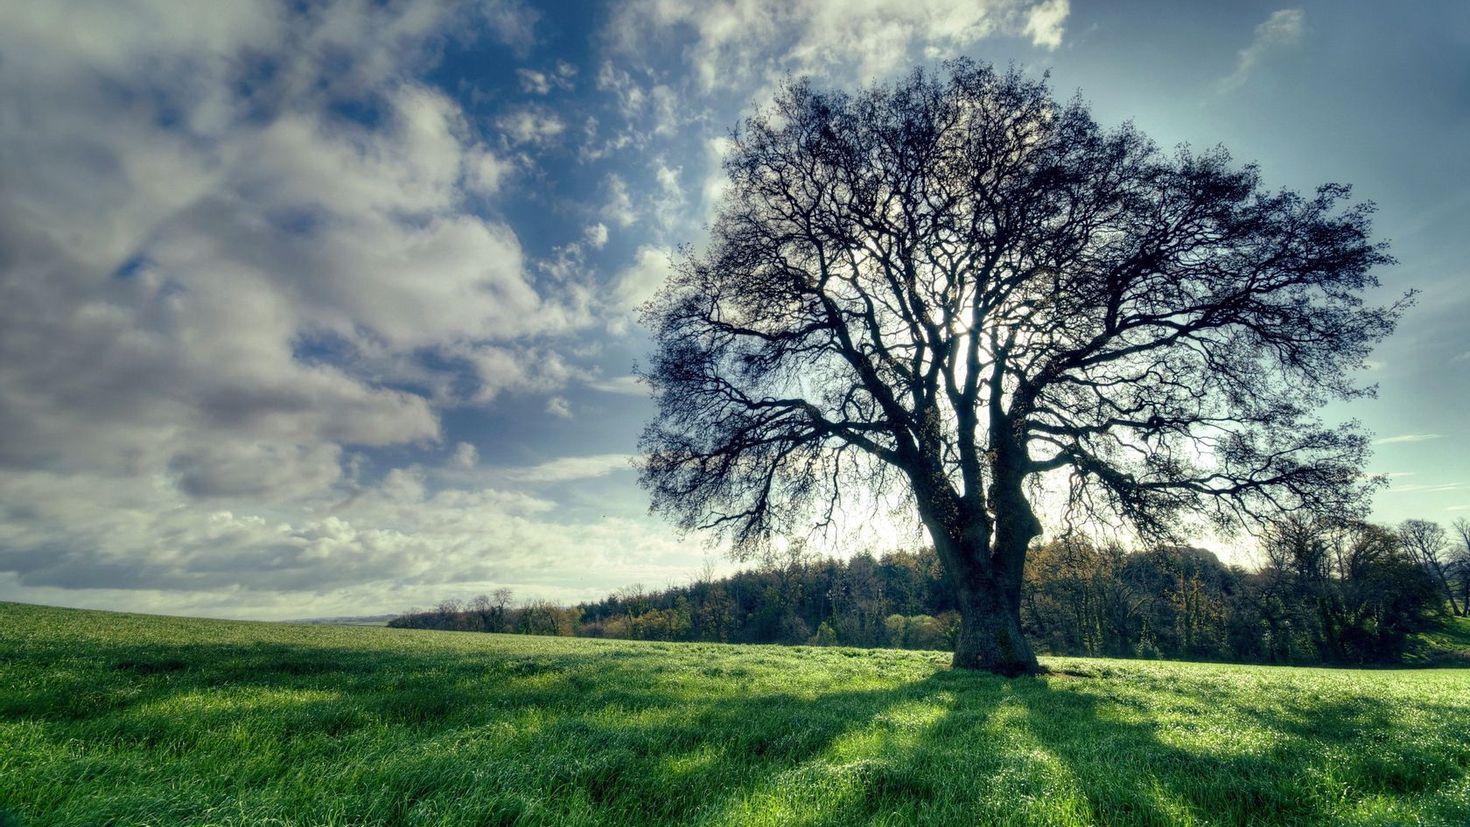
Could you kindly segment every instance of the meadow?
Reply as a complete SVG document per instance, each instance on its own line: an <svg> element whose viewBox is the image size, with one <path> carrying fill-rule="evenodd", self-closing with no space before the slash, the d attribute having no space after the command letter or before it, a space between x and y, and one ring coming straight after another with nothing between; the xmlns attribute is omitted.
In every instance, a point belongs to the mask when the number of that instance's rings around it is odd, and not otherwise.
<svg viewBox="0 0 1470 827"><path fill-rule="evenodd" d="M197 620L0 604L0 825L978 824L1446 824L1470 824L1470 670L1344 670L1057 658L1044 659L1050 675L1012 680L951 671L942 652L659 643Z"/></svg>

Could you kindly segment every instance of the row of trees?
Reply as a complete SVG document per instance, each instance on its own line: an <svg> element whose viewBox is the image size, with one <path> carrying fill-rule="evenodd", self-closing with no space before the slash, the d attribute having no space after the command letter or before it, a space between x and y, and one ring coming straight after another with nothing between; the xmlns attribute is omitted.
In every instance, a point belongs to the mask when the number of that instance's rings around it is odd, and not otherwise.
<svg viewBox="0 0 1470 827"><path fill-rule="evenodd" d="M1439 525L1410 520L1395 530L1364 523L1341 525L1304 519L1279 522L1262 543L1263 564L1255 570L1223 565L1211 552L1187 548L1158 548L1133 554L1080 542L1053 543L1037 548L1030 557L1022 611L1027 630L1045 651L1118 656L1135 655L1277 663L1385 663L1399 660L1412 633L1427 628L1438 615L1463 612L1464 602L1457 597L1470 585L1470 523L1457 524L1463 542L1456 548Z"/></svg>
<svg viewBox="0 0 1470 827"><path fill-rule="evenodd" d="M443 601L432 609L425 611L413 609L389 621L387 626L397 628L418 628L451 631L489 632L560 636L569 636L579 633L580 607L564 607L549 601L536 600L519 607L512 606L512 590L501 587L491 593L479 595L467 602L453 599Z"/></svg>
<svg viewBox="0 0 1470 827"><path fill-rule="evenodd" d="M1428 627L1440 614L1464 614L1470 592L1470 522L1458 521L1452 534L1432 522L1408 521L1396 530L1364 523L1342 524L1296 518L1278 523L1262 543L1263 564L1254 570L1224 564L1208 550L1162 546L1136 552L1075 539L1038 545L1029 556L1022 593L1021 622L1027 637L1043 651L1060 654L1155 657L1277 663L1389 663L1400 659L1412 634ZM632 586L597 602L565 608L541 601L514 608L506 589L464 604L449 601L430 611L405 614L390 626L661 640L866 646L932 649L953 647L961 618L933 549L836 559L794 553L720 580L706 576L690 584L654 591Z"/></svg>

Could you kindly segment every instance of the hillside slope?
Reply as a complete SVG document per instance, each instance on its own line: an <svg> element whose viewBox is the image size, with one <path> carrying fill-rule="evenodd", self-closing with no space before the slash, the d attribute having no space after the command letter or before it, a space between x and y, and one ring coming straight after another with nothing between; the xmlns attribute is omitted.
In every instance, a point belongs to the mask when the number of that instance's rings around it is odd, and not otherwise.
<svg viewBox="0 0 1470 827"><path fill-rule="evenodd" d="M1437 628L1419 635L1413 640L1408 657L1410 664L1419 666L1470 667L1470 617L1452 617L1444 619Z"/></svg>
<svg viewBox="0 0 1470 827"><path fill-rule="evenodd" d="M21 824L860 824L1470 824L1470 670L1361 671L1050 659L1051 676L1008 681L947 670L941 653L649 643L230 622L115 614L0 604L0 808Z"/></svg>

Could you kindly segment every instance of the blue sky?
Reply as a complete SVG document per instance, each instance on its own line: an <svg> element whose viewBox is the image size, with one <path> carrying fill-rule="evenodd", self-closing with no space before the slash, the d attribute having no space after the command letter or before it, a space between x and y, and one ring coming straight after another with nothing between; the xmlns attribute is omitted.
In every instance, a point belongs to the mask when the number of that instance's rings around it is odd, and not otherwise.
<svg viewBox="0 0 1470 827"><path fill-rule="evenodd" d="M685 580L717 552L650 519L627 459L652 408L630 374L647 345L633 309L660 281L676 244L701 244L705 219L722 188L718 165L729 130L791 72L847 88L958 54L1050 73L1059 97L1080 91L1105 124L1132 121L1162 144L1225 145L1280 187L1343 181L1379 205L1377 228L1400 262L1382 273L1384 302L1413 287L1421 298L1364 373L1380 397L1331 409L1332 418L1361 418L1380 438L1370 470L1392 478L1375 503L1379 520L1470 518L1470 317L1469 236L1470 6L1459 2L1183 3L1064 0L636 0L621 3L241 2L213 5L117 0L0 5L0 598L132 610L271 618L390 611L507 586L525 598L586 599L635 581L654 586Z"/></svg>

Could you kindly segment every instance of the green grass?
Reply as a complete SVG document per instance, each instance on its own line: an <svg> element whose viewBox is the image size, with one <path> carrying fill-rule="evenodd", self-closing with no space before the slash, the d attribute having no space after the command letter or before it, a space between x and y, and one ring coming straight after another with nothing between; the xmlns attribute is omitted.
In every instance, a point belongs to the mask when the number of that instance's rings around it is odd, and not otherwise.
<svg viewBox="0 0 1470 827"><path fill-rule="evenodd" d="M1470 667L1470 617L1448 617L1436 629L1419 635L1409 654L1409 660L1415 664L1464 667Z"/></svg>
<svg viewBox="0 0 1470 827"><path fill-rule="evenodd" d="M1009 681L947 670L942 653L623 642L161 618L0 604L0 810L24 825L177 824L910 824L1470 824L1470 671L1350 671L1073 659L1047 659L1053 675Z"/></svg>

